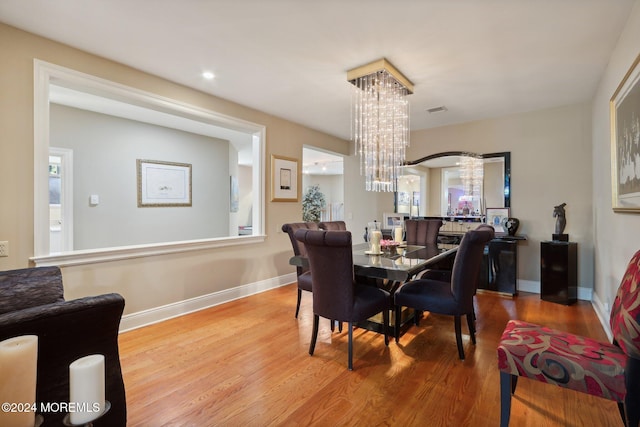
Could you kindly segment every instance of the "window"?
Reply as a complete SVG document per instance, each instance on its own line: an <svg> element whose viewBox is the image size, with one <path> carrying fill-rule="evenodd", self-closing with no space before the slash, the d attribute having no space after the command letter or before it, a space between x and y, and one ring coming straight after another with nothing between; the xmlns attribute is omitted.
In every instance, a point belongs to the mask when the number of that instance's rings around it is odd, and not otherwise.
<svg viewBox="0 0 640 427"><path fill-rule="evenodd" d="M34 151L35 243L34 261L39 265L66 265L256 242L263 240L264 209L263 176L265 130L263 126L230 117L36 60L35 65ZM193 206L138 207L136 161L140 159L191 165ZM69 184L73 198L73 222L61 225L72 230L72 251L51 254L49 194L51 146L73 152L73 183L62 183L64 189ZM61 201L64 212L64 196Z"/></svg>

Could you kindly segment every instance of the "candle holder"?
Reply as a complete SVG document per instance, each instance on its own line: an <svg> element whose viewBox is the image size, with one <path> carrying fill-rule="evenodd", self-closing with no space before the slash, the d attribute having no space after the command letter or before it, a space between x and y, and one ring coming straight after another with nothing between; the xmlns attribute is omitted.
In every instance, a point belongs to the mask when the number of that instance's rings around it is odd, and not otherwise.
<svg viewBox="0 0 640 427"><path fill-rule="evenodd" d="M103 416L110 410L111 406L111 405L110 401L106 400L105 401L105 405L104 409L100 415L95 419L86 423L76 424L71 423L70 419L71 415L70 412L66 414L63 420L63 424L66 426L71 427L83 426L84 427L93 427L93 421L97 420Z"/></svg>

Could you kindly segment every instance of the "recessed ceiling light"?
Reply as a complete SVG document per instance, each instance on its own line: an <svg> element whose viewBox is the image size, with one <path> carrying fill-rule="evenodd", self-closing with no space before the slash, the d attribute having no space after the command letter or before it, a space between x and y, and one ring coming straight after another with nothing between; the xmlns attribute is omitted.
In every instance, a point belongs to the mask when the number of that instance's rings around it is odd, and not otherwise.
<svg viewBox="0 0 640 427"><path fill-rule="evenodd" d="M211 72L207 71L202 73L203 78L210 80L214 79L215 75Z"/></svg>

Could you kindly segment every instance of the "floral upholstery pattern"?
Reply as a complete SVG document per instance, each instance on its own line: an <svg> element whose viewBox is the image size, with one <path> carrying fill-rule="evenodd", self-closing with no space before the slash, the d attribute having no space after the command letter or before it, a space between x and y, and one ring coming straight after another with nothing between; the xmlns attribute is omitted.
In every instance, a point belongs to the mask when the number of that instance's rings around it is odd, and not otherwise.
<svg viewBox="0 0 640 427"><path fill-rule="evenodd" d="M613 304L610 319L611 330L615 341L624 351L628 355L636 359L640 359L640 293L638 289L640 278L640 250L632 258L625 273Z"/></svg>
<svg viewBox="0 0 640 427"><path fill-rule="evenodd" d="M498 349L498 363L500 371L513 375L529 378L616 401L623 401L626 393L624 373L627 357L622 349L612 344L605 343L588 338L517 320L510 320L504 331Z"/></svg>

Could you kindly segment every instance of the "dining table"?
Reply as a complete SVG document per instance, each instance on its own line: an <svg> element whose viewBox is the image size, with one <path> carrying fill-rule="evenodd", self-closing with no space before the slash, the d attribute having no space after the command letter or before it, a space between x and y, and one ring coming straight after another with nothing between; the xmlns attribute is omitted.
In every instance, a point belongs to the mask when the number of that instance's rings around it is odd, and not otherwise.
<svg viewBox="0 0 640 427"><path fill-rule="evenodd" d="M434 268L442 268L442 264L450 264L458 248L458 244L440 243L422 246L416 245L399 244L382 250L378 253L372 254L368 243L360 243L352 245L354 272L357 281L364 282L380 287L388 291L392 298L396 290L405 282L410 280L423 270ZM359 322L357 326L381 333L385 333L381 313L363 322ZM415 319L415 313L413 309L404 308L401 318L401 324L399 330L401 336ZM309 263L307 258L303 256L294 256L288 261L293 266L308 267ZM394 317L392 304L390 316L390 328L386 331L387 335L395 337Z"/></svg>

